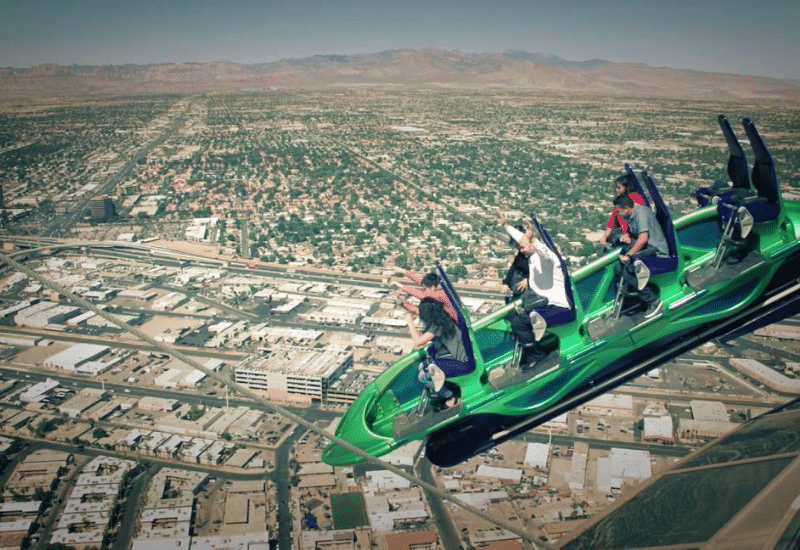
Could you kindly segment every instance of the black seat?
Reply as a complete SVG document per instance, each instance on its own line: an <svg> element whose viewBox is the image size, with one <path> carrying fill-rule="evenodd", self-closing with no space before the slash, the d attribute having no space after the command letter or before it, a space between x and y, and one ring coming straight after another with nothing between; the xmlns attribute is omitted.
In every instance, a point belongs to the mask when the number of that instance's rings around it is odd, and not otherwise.
<svg viewBox="0 0 800 550"><path fill-rule="evenodd" d="M625 163L624 167L627 174L629 178L634 184L638 193L644 200L647 207L651 208L652 204L650 199L648 193L646 193L644 188L640 181L628 163Z"/></svg>
<svg viewBox="0 0 800 550"><path fill-rule="evenodd" d="M648 171L642 171L642 177L652 200L654 212L668 244L669 253L669 257L646 257L641 259L650 270L651 275L673 271L677 268L678 262L678 256L677 243L674 226L668 208Z"/></svg>
<svg viewBox="0 0 800 550"><path fill-rule="evenodd" d="M755 223L761 223L777 219L780 214L780 193L773 159L756 128L754 124L749 118L744 118L742 123L754 153L755 161L753 166L751 180L757 196L752 198L748 197L739 201L751 214ZM732 210L728 208L721 209L720 213L724 220L730 217ZM732 206L739 206L736 202L732 201Z"/></svg>
<svg viewBox="0 0 800 550"><path fill-rule="evenodd" d="M728 181L719 181L710 187L702 187L694 193L699 206L704 207L712 204L715 197L725 200L730 200L734 197L742 198L757 196L751 187L746 156L740 142L734 133L730 124L725 115L721 114L718 117L718 122L725 138L729 149L729 156L727 166Z"/></svg>

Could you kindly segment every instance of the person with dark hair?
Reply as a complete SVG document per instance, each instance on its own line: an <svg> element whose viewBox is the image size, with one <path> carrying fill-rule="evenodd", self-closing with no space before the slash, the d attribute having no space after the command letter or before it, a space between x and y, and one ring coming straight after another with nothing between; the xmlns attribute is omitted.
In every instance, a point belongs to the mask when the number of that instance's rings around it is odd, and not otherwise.
<svg viewBox="0 0 800 550"><path fill-rule="evenodd" d="M436 338L455 360L468 361L467 353L463 343L461 331L446 312L443 303L433 297L423 297L418 306L419 318L423 327L422 333L417 328L411 312L406 311L405 316L410 334L415 348L419 349Z"/></svg>
<svg viewBox="0 0 800 550"><path fill-rule="evenodd" d="M439 343L447 353L442 353L441 349L428 354L429 360L423 360L419 366L418 378L435 401L434 410L456 406L460 401L456 386L446 381L446 377L444 371L436 365L436 360L447 354L457 361L468 362L467 353L463 343L461 331L445 311L442 302L430 297L424 297L419 304L419 318L423 326L422 334L416 327L414 318L410 312L406 311L405 317L414 346L416 350L435 340L434 344Z"/></svg>
<svg viewBox="0 0 800 550"><path fill-rule="evenodd" d="M442 302L447 313L453 320L457 320L457 312L446 293L440 285L438 274L434 272L427 273L424 277L409 271L405 272L406 277L422 287L421 289L402 285L395 281L393 284L399 288L401 292L415 297L420 300L426 297L430 297ZM396 297L398 305L413 313L418 313L417 306L404 300L400 293Z"/></svg>
<svg viewBox="0 0 800 550"><path fill-rule="evenodd" d="M669 245L654 212L648 207L634 203L630 196L620 195L613 201L618 215L628 221L628 228L632 241L624 245L620 252L620 261L615 267L615 277L618 282L622 278L627 287L630 294L637 294L645 307L644 318L650 318L656 316L661 312L662 303L649 282L642 290L638 290L635 269L635 261L639 258L645 256L656 256L665 257L669 256Z"/></svg>
<svg viewBox="0 0 800 550"><path fill-rule="evenodd" d="M599 241L600 244L604 246L605 251L609 251L614 248L631 242L631 238L628 230L628 221L618 215L616 208L613 208L605 231ZM627 173L615 179L615 184L616 196L628 195L635 204L646 206L646 203L642 196L637 192L636 187L629 175Z"/></svg>
<svg viewBox="0 0 800 550"><path fill-rule="evenodd" d="M529 280L529 260L527 255L521 250L518 242L509 236L509 244L516 250L516 254L502 282L507 291L511 292L511 296L506 296L506 303L521 296L524 289L519 288L520 282ZM524 228L521 224L514 226L520 233L524 232Z"/></svg>

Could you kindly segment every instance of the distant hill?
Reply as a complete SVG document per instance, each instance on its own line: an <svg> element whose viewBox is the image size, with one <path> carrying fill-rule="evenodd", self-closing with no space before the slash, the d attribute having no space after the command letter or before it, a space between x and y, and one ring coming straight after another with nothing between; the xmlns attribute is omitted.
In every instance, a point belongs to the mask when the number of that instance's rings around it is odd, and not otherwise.
<svg viewBox="0 0 800 550"><path fill-rule="evenodd" d="M287 59L270 63L243 65L228 62L90 66L45 64L26 69L0 68L0 96L33 96L136 93L190 92L220 90L279 88L316 88L351 85L439 87L608 94L621 96L732 100L772 100L796 102L800 99L800 80L794 80L654 67L643 64L613 63L597 59L580 62L568 61L551 54L538 54L515 50L500 53L472 54L461 51L434 49L402 49L369 54L316 56L300 59Z"/></svg>

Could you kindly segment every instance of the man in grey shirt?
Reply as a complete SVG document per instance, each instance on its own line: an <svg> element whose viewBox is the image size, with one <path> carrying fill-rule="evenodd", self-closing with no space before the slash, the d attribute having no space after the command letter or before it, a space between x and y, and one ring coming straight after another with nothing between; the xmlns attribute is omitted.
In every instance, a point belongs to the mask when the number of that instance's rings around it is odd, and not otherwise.
<svg viewBox="0 0 800 550"><path fill-rule="evenodd" d="M627 195L619 195L614 201L617 215L627 220L630 238L628 243L624 245L620 253L620 262L615 268L615 275L618 280L622 276L631 290L636 289L635 276L631 268L632 262L636 257L649 256L656 256L665 257L669 256L669 247L661 227L654 213L649 207L637 204ZM646 308L644 314L645 318L652 318L660 313L662 304L649 282L639 293L639 297Z"/></svg>

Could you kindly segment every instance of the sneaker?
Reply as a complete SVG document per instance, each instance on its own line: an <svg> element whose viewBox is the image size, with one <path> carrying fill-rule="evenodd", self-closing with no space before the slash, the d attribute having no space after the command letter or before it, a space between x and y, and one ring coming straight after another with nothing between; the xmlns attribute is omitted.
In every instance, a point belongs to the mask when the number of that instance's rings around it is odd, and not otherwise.
<svg viewBox="0 0 800 550"><path fill-rule="evenodd" d="M662 310L662 302L660 299L655 301L648 304L647 308L643 314L644 318L649 319L654 317L660 314Z"/></svg>
<svg viewBox="0 0 800 550"><path fill-rule="evenodd" d="M541 340L544 334L547 327L547 324L544 318L534 309L529 315L535 340L537 342Z"/></svg>
<svg viewBox="0 0 800 550"><path fill-rule="evenodd" d="M637 284L638 290L642 291L649 281L650 275L650 271L644 263L640 260L636 259L633 264L634 272L637 280Z"/></svg>

